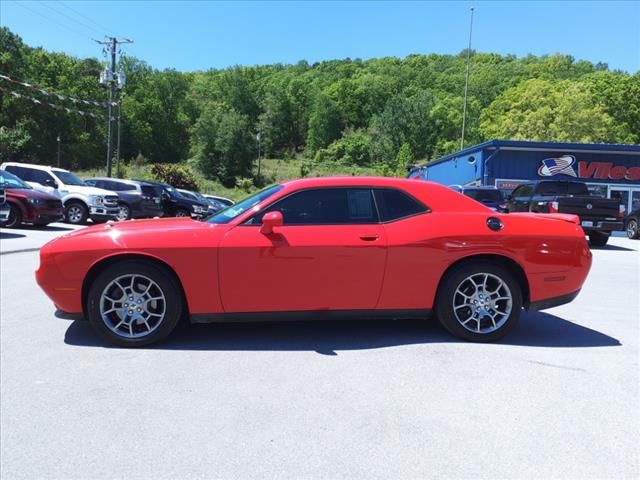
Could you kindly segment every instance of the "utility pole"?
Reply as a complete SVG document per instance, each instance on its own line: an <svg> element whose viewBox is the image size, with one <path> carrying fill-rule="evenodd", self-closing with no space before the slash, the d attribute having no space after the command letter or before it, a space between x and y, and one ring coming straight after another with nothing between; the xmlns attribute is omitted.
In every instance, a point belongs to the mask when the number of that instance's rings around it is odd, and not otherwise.
<svg viewBox="0 0 640 480"><path fill-rule="evenodd" d="M111 64L110 69L106 69L101 76L101 83L109 88L108 117L107 155L107 177L111 177L112 169L112 152L113 122L113 105L116 94L116 89L119 78L116 72L116 54L118 45L121 44L133 43L133 41L128 39L118 39L115 37L109 37L104 41L95 41L108 47L111 58Z"/></svg>
<svg viewBox="0 0 640 480"><path fill-rule="evenodd" d="M119 169L120 157L121 130L121 122L122 100L122 94L120 94L118 101L117 133L116 160L116 174L119 175L120 171Z"/></svg>
<svg viewBox="0 0 640 480"><path fill-rule="evenodd" d="M261 144L262 136L261 131L258 131L256 137L258 149L258 153L257 164L258 162L257 169L257 175L258 181L260 181L261 165Z"/></svg>
<svg viewBox="0 0 640 480"><path fill-rule="evenodd" d="M461 135L460 150L464 150L464 142L466 122L467 110L467 105L468 87L470 71L470 63L471 47L472 33L473 21L474 9L475 8L471 7L470 27L469 34L469 40L467 52L466 73L465 80L464 97L463 106L462 129Z"/></svg>

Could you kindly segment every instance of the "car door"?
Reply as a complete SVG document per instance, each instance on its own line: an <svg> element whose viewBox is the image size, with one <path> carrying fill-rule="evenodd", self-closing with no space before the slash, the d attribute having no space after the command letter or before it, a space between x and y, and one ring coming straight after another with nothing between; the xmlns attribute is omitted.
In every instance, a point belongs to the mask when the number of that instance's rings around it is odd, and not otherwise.
<svg viewBox="0 0 640 480"><path fill-rule="evenodd" d="M376 307L382 284L386 259L386 242L384 230L380 224L370 188L314 188L293 193L260 212L243 224L232 229L221 242L219 252L219 280L222 303L226 312L309 311L328 310L370 310ZM284 224L265 236L260 230L262 215L274 211L282 212Z"/></svg>

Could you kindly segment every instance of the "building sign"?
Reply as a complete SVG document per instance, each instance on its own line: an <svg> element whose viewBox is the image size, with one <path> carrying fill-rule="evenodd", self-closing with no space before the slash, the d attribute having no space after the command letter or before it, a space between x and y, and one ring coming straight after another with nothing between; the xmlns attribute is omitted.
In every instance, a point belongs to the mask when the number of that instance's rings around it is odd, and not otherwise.
<svg viewBox="0 0 640 480"><path fill-rule="evenodd" d="M513 190L522 184L527 183L527 181L525 180L496 180L495 185L498 189L503 190Z"/></svg>
<svg viewBox="0 0 640 480"><path fill-rule="evenodd" d="M640 166L634 167L627 167L620 165L616 165L612 162L591 162L581 161L577 162L577 172L574 166L576 160L574 156L570 155L564 155L557 158L550 158L542 160L541 165L538 170L538 175L545 177L553 176L561 174L584 179L615 180L624 180L635 181L640 180Z"/></svg>

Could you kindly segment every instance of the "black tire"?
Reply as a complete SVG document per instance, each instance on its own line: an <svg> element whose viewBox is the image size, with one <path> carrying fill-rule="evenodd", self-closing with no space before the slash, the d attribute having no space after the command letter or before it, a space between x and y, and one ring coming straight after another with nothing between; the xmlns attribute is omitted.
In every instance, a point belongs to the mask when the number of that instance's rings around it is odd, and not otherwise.
<svg viewBox="0 0 640 480"><path fill-rule="evenodd" d="M20 209L16 206L8 202L9 210L9 215L7 221L1 226L8 228L14 228L19 227L22 222L22 215Z"/></svg>
<svg viewBox="0 0 640 480"><path fill-rule="evenodd" d="M595 231L589 232L589 237L590 245L596 247L603 247L607 244L610 234L602 232Z"/></svg>
<svg viewBox="0 0 640 480"><path fill-rule="evenodd" d="M183 300L180 287L172 272L165 268L149 262L133 260L124 260L110 266L100 273L89 288L86 305L88 319L94 329L101 337L114 344L123 347L141 347L159 342L167 337L175 328L183 314ZM164 311L153 330L149 333L145 333L141 323L130 319L129 323L140 330L142 336L133 338L124 333L120 334L112 330L103 320L101 313L101 298L106 289L108 294L112 295L112 291L123 291L116 287L109 287L115 279L133 274L145 277L153 281L164 297ZM112 327L118 327L114 323L122 319L119 313L112 313L113 322ZM107 306L116 306L113 302ZM128 327L123 326L118 332ZM107 287L116 289L111 291Z"/></svg>
<svg viewBox="0 0 640 480"><path fill-rule="evenodd" d="M636 239L640 238L640 233L638 229L638 221L635 219L631 219L627 222L626 229L627 237L630 239Z"/></svg>
<svg viewBox="0 0 640 480"><path fill-rule="evenodd" d="M69 201L65 206L65 222L76 225L81 225L86 223L88 216L88 209L84 203L77 201Z"/></svg>
<svg viewBox="0 0 640 480"><path fill-rule="evenodd" d="M132 218L131 207L125 203L121 201L118 205L119 209L118 215L116 216L116 220L121 221L128 220Z"/></svg>
<svg viewBox="0 0 640 480"><path fill-rule="evenodd" d="M174 216L177 217L191 217L191 215L189 211L185 209L177 209L175 212Z"/></svg>
<svg viewBox="0 0 640 480"><path fill-rule="evenodd" d="M436 300L436 315L444 327L453 335L464 340L474 342L490 342L498 340L513 330L517 325L522 307L522 287L514 275L505 267L484 261L472 261L459 265L446 274L440 283ZM482 293L476 286L473 295L466 289L470 287L469 278L482 279L486 273L487 277L486 287L490 291L498 285L498 279L508 290L501 287L498 291L499 298L506 296L510 297L510 312L508 308L508 300L494 300L481 308L478 304L473 308L464 306L454 309L454 300L456 304L469 302L473 304L473 297L482 296L483 298L474 301L481 303L487 301L486 292ZM470 295L467 301L463 295L456 293L459 288ZM474 314L474 308L477 308L478 321L471 318ZM498 319L497 323L491 320L491 312ZM497 310L504 311L504 315L498 316ZM468 327L463 326L463 322L468 323ZM456 317L456 310L460 319ZM474 326L480 330L476 332Z"/></svg>

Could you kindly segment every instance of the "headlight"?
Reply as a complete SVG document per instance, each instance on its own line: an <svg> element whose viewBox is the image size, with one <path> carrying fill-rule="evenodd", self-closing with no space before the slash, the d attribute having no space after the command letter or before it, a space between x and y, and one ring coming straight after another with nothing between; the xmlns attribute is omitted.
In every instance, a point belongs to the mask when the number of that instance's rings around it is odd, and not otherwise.
<svg viewBox="0 0 640 480"><path fill-rule="evenodd" d="M194 212L197 213L204 213L205 209L204 207L197 205L193 205L192 207Z"/></svg>
<svg viewBox="0 0 640 480"><path fill-rule="evenodd" d="M104 202L104 197L97 195L92 195L88 198L90 198L92 204L98 205L102 205Z"/></svg>
<svg viewBox="0 0 640 480"><path fill-rule="evenodd" d="M32 198L27 198L27 200L30 204L35 205L39 205L41 203L40 199Z"/></svg>

